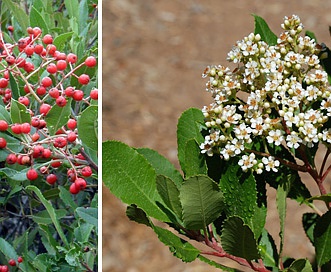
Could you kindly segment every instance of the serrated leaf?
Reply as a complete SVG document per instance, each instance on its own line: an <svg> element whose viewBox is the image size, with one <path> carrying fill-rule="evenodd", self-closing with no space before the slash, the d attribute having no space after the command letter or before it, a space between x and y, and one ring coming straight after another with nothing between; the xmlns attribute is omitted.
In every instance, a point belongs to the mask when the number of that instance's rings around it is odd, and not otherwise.
<svg viewBox="0 0 331 272"><path fill-rule="evenodd" d="M34 192L46 209L60 237L63 242L66 246L68 246L68 242L66 236L65 236L63 231L57 218L54 208L49 201L46 200L43 195L41 191L36 186L30 185L26 187L26 190L30 191L30 190Z"/></svg>
<svg viewBox="0 0 331 272"><path fill-rule="evenodd" d="M316 258L318 266L321 266L331 260L331 210L327 212L321 217L317 220L314 230L314 244L316 252Z"/></svg>
<svg viewBox="0 0 331 272"><path fill-rule="evenodd" d="M64 107L59 107L58 105L54 105L47 114L45 118L50 135L55 135L56 132L63 126L67 123L70 117L71 113L71 99L69 99Z"/></svg>
<svg viewBox="0 0 331 272"><path fill-rule="evenodd" d="M181 219L182 217L182 209L179 197L179 191L177 187L173 181L169 178L162 175L158 175L156 181L156 183L157 189L161 197L168 208L173 212Z"/></svg>
<svg viewBox="0 0 331 272"><path fill-rule="evenodd" d="M113 194L119 198L125 203L129 204L135 204L140 208L144 210L148 216L155 218L161 221L168 221L168 218L155 202L163 202L157 191L156 186L156 175L155 171L145 158L132 148L123 143L115 141L108 141L103 143L102 164L103 162L102 173L102 179L106 187L108 187Z"/></svg>
<svg viewBox="0 0 331 272"><path fill-rule="evenodd" d="M83 111L78 119L77 124L78 134L82 142L87 146L93 150L97 151L98 149L98 106L89 106Z"/></svg>
<svg viewBox="0 0 331 272"><path fill-rule="evenodd" d="M53 43L59 51L63 50L64 46L68 43L71 38L72 38L73 32L66 32L68 33L63 33L55 37Z"/></svg>
<svg viewBox="0 0 331 272"><path fill-rule="evenodd" d="M319 217L317 214L313 213L304 213L302 217L302 224L306 234L313 245L314 243L314 229L317 221Z"/></svg>
<svg viewBox="0 0 331 272"><path fill-rule="evenodd" d="M199 254L200 253L198 249L197 249L187 241L181 239L174 234L170 231L162 228L160 227L154 226L153 228L158 237L161 242L168 246L173 255L185 262L191 262L195 260Z"/></svg>
<svg viewBox="0 0 331 272"><path fill-rule="evenodd" d="M214 261L207 258L202 255L199 255L198 258L202 261L206 263L211 266L221 269L223 269L220 271L225 271L234 272L238 271L238 270L225 266Z"/></svg>
<svg viewBox="0 0 331 272"><path fill-rule="evenodd" d="M0 251L8 260L11 259L17 259L18 255L13 246L4 239L0 237Z"/></svg>
<svg viewBox="0 0 331 272"><path fill-rule="evenodd" d="M263 229L259 242L258 249L259 247L259 252L263 261L264 265L270 267L277 267L278 262L278 258L277 249L274 241L272 237L267 231L266 229Z"/></svg>
<svg viewBox="0 0 331 272"><path fill-rule="evenodd" d="M207 176L200 175L202 176L193 176L186 180L180 189L180 200L182 205L183 215L183 219L185 227L192 230L205 229L207 225L213 222L221 213L223 209L223 198L222 194L219 189L217 184L211 179Z"/></svg>
<svg viewBox="0 0 331 272"><path fill-rule="evenodd" d="M297 259L291 264L289 268L284 271L289 272L313 272L312 266L311 266L310 262L306 259Z"/></svg>
<svg viewBox="0 0 331 272"><path fill-rule="evenodd" d="M181 187L182 183L183 183L183 179L180 173L169 160L164 157L156 151L148 148L136 148L137 152L145 157L155 170L157 175L162 175L170 178L175 183L178 188Z"/></svg>
<svg viewBox="0 0 331 272"><path fill-rule="evenodd" d="M185 150L187 141L194 139L199 143L205 141L201 133L200 134L201 129L201 125L204 121L204 117L201 110L194 108L190 108L182 113L178 121L177 130L177 134L178 156L179 162L184 173L185 173Z"/></svg>
<svg viewBox="0 0 331 272"><path fill-rule="evenodd" d="M14 99L11 99L11 103L10 112L11 119L13 123L17 123L21 124L26 122L29 123L30 123L31 119L31 116L26 107L26 106L19 102Z"/></svg>
<svg viewBox="0 0 331 272"><path fill-rule="evenodd" d="M238 217L229 217L225 222L222 230L221 241L222 246L225 251L230 254L239 257L243 258L247 260L251 260L260 258L259 252L257 248L257 243L254 238L254 234L250 228L246 225L244 223L242 219Z"/></svg>
<svg viewBox="0 0 331 272"><path fill-rule="evenodd" d="M43 17L39 11L33 6L32 5L29 17L30 25L32 27L39 27L42 31L42 33L47 34L49 33L49 30L47 25Z"/></svg>
<svg viewBox="0 0 331 272"><path fill-rule="evenodd" d="M126 214L129 219L138 223L143 224L149 227L152 227L152 224L150 220L144 211L136 206L137 205L131 205L127 207Z"/></svg>
<svg viewBox="0 0 331 272"><path fill-rule="evenodd" d="M277 37L270 29L265 20L261 17L253 14L255 21L255 27L254 34L260 34L262 40L266 42L267 44L272 45L276 45L277 43Z"/></svg>
<svg viewBox="0 0 331 272"><path fill-rule="evenodd" d="M86 222L92 225L97 228L98 226L98 209L96 208L87 207L87 208L82 207L78 207L75 211L76 214Z"/></svg>
<svg viewBox="0 0 331 272"><path fill-rule="evenodd" d="M185 177L188 177L201 174L207 175L208 171L206 162L205 157L201 152L201 150L198 144L195 139L191 139L186 142L185 149L185 153L184 160L183 164L185 165L184 170L185 168Z"/></svg>
<svg viewBox="0 0 331 272"><path fill-rule="evenodd" d="M284 241L285 222L286 216L286 209L287 205L286 200L288 193L288 187L287 189L285 185L280 185L277 190L276 197L277 209L279 214L280 224L280 230L279 234L280 238L281 238L280 243L279 255L281 255L283 249Z"/></svg>

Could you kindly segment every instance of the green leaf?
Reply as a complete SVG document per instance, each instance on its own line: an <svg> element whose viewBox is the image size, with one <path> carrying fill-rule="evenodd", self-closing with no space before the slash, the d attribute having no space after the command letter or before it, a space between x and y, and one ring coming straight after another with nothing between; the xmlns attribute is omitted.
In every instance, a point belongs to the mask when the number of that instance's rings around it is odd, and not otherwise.
<svg viewBox="0 0 331 272"><path fill-rule="evenodd" d="M173 181L169 178L162 175L158 175L156 181L156 183L157 189L160 195L164 202L170 210L174 212L178 217L178 218L182 218L182 209L179 197L179 191L177 187Z"/></svg>
<svg viewBox="0 0 331 272"><path fill-rule="evenodd" d="M17 260L18 255L15 250L13 246L4 239L0 237L0 252L5 255L8 260L11 259Z"/></svg>
<svg viewBox="0 0 331 272"><path fill-rule="evenodd" d="M79 207L78 207L75 211L79 217L83 219L86 222L92 225L97 228L98 226L98 209L96 208L87 207L89 208Z"/></svg>
<svg viewBox="0 0 331 272"><path fill-rule="evenodd" d="M10 87L12 91L12 98L16 99L17 100L19 98L20 94L18 87L18 85L16 81L11 72L9 72L9 77Z"/></svg>
<svg viewBox="0 0 331 272"><path fill-rule="evenodd" d="M136 149L139 154L143 155L152 166L155 170L157 175L162 175L170 178L175 183L178 188L180 188L183 182L183 179L180 173L174 166L170 161L161 155L156 151L148 148L140 148Z"/></svg>
<svg viewBox="0 0 331 272"><path fill-rule="evenodd" d="M153 228L158 237L161 242L168 246L173 255L185 262L191 262L195 260L199 254L199 250L197 249L187 241L181 239L174 234L170 231L162 228L160 227L154 226Z"/></svg>
<svg viewBox="0 0 331 272"><path fill-rule="evenodd" d="M123 143L115 141L108 141L103 143L103 148L102 161L103 165L102 170L102 179L105 185L109 188L111 192L125 203L130 204L135 204L140 208L144 210L148 216L153 217L161 221L168 221L169 219L165 214L158 206L156 202L162 203L162 200L157 191L156 186L156 175L155 171L145 158L136 151Z"/></svg>
<svg viewBox="0 0 331 272"><path fill-rule="evenodd" d="M183 212L183 218L184 224L186 228L194 230L205 229L207 225L213 222L221 214L223 207L223 198L222 194L219 189L217 184L211 179L207 176L200 175L202 176L193 176L186 180L180 189L180 198L182 206Z"/></svg>
<svg viewBox="0 0 331 272"><path fill-rule="evenodd" d="M284 271L289 272L313 272L312 266L311 266L310 262L306 259L297 259L291 264L289 268Z"/></svg>
<svg viewBox="0 0 331 272"><path fill-rule="evenodd" d="M70 117L71 113L71 99L69 99L64 107L60 107L57 105L53 105L49 112L47 114L45 118L50 135L55 135L56 132L63 126L67 123Z"/></svg>
<svg viewBox="0 0 331 272"><path fill-rule="evenodd" d="M276 45L277 43L277 36L272 32L267 24L264 19L258 16L253 14L253 15L255 19L255 27L254 34L260 34L262 40L266 42L267 44L272 45Z"/></svg>
<svg viewBox="0 0 331 272"><path fill-rule="evenodd" d="M277 209L279 214L280 222L280 230L279 234L280 238L281 238L280 243L279 255L281 255L283 249L284 241L285 222L286 216L286 209L287 205L286 200L288 192L288 191L285 187L285 186L280 185L277 190L276 197Z"/></svg>
<svg viewBox="0 0 331 272"><path fill-rule="evenodd" d="M135 205L131 205L127 207L126 214L129 219L138 223L143 224L149 227L152 227L152 224L150 220L147 216L145 212L141 209L139 208Z"/></svg>
<svg viewBox="0 0 331 272"><path fill-rule="evenodd" d="M30 190L34 192L37 196L46 209L61 239L66 246L68 246L68 242L65 235L64 234L59 222L57 218L57 216L53 207L50 202L46 200L41 192L36 186L30 185L26 187L26 190Z"/></svg>
<svg viewBox="0 0 331 272"><path fill-rule="evenodd" d="M321 266L331 260L331 210L327 212L321 217L317 220L316 225L314 229L314 243L316 251L316 258L318 266Z"/></svg>
<svg viewBox="0 0 331 272"><path fill-rule="evenodd" d="M222 246L225 251L230 254L239 257L243 258L247 260L251 260L260 258L259 252L257 248L257 243L254 238L254 234L250 228L246 225L244 223L242 219L238 217L230 217L225 221L222 232L221 239Z"/></svg>
<svg viewBox="0 0 331 272"><path fill-rule="evenodd" d="M75 247L71 247L69 251L67 251L65 255L65 259L69 265L75 267L79 266L81 253L81 250Z"/></svg>
<svg viewBox="0 0 331 272"><path fill-rule="evenodd" d="M78 23L79 31L80 33L84 33L84 29L85 30L87 26L88 16L89 16L88 11L88 5L86 0L81 0L79 4L79 12Z"/></svg>
<svg viewBox="0 0 331 272"><path fill-rule="evenodd" d="M222 176L219 185L223 194L226 208L225 211L228 216L240 216L244 221L254 232L256 238L258 238L263 230L266 218L266 209L264 204L257 205L257 191L255 178L251 172L244 173L235 160L226 165L226 170Z"/></svg>
<svg viewBox="0 0 331 272"><path fill-rule="evenodd" d="M12 16L16 19L20 26L22 30L23 31L24 31L28 28L28 24L29 20L28 16L24 10L17 5L14 1L10 0L2 0L3 4L5 4L12 14Z"/></svg>
<svg viewBox="0 0 331 272"><path fill-rule="evenodd" d="M313 245L314 243L314 229L317 221L319 217L317 214L313 213L304 213L302 217L302 224L306 234Z"/></svg>
<svg viewBox="0 0 331 272"><path fill-rule="evenodd" d="M278 258L277 249L274 241L272 237L267 231L266 229L263 229L259 242L258 248L262 259L265 266L272 267L277 267L278 262Z"/></svg>
<svg viewBox="0 0 331 272"><path fill-rule="evenodd" d="M22 104L14 99L11 99L11 104L10 111L11 119L13 123L17 123L21 124L26 122L29 123L30 123L31 119L31 116L27 109L25 105Z"/></svg>
<svg viewBox="0 0 331 272"><path fill-rule="evenodd" d="M184 167L185 171L185 177L188 177L197 175L202 174L207 175L208 171L206 162L205 157L201 152L201 150L198 144L195 139L191 139L186 142L185 151L184 163L182 163L186 166Z"/></svg>
<svg viewBox="0 0 331 272"><path fill-rule="evenodd" d="M98 150L98 106L93 105L95 106L90 106L85 109L81 114L78 119L77 124L78 134L81 140L85 145L93 150Z"/></svg>
<svg viewBox="0 0 331 272"><path fill-rule="evenodd" d="M62 51L64 47L69 41L72 38L73 32L66 32L68 33L63 33L54 38L53 44L56 46L57 50Z"/></svg>
<svg viewBox="0 0 331 272"><path fill-rule="evenodd" d="M2 104L1 106L0 104L0 120L4 120L8 123L10 124L11 122L10 114L9 113Z"/></svg>
<svg viewBox="0 0 331 272"><path fill-rule="evenodd" d="M78 9L79 5L79 1L77 0L64 0L64 2L66 9L68 12L69 18L74 18L78 19L79 17L79 11Z"/></svg>
<svg viewBox="0 0 331 272"><path fill-rule="evenodd" d="M309 202L313 200L318 200L323 201L327 203L331 202L331 192L330 194L320 195L316 195L318 196L311 197L305 200Z"/></svg>
<svg viewBox="0 0 331 272"><path fill-rule="evenodd" d="M50 224L53 222L51 217L49 217L49 215L47 211L45 210L43 211L41 211L33 215L32 218L37 224ZM67 215L67 211L64 209L57 209L59 210L54 210L54 211L56 215L57 219L60 219Z"/></svg>
<svg viewBox="0 0 331 272"><path fill-rule="evenodd" d="M18 139L11 136L6 133L0 132L0 137L5 139L7 143L7 147L11 150L16 153L18 153L23 150L23 146L21 143ZM0 161L4 161L9 153L8 151L4 149L0 149ZM3 168L0 170L1 171Z"/></svg>
<svg viewBox="0 0 331 272"><path fill-rule="evenodd" d="M66 207L69 211L73 213L76 208L78 207L75 201L73 200L72 195L67 189L62 186L58 186L58 187L60 191L59 196L60 198L66 206Z"/></svg>
<svg viewBox="0 0 331 272"><path fill-rule="evenodd" d="M199 143L203 142L204 138L200 132L201 131L201 127L204 121L204 117L201 110L194 108L190 108L182 113L182 114L178 121L177 130L177 134L178 156L179 162L184 173L186 172L185 156L186 144L188 140L195 139Z"/></svg>
<svg viewBox="0 0 331 272"><path fill-rule="evenodd" d="M32 5L29 17L30 25L32 27L39 27L42 31L43 34L49 34L49 30L47 25L43 17L39 11L33 6Z"/></svg>
<svg viewBox="0 0 331 272"><path fill-rule="evenodd" d="M198 258L202 261L206 263L211 266L221 269L223 269L220 271L225 271L234 272L239 271L229 267L227 267L214 261L207 258L202 255L199 255Z"/></svg>

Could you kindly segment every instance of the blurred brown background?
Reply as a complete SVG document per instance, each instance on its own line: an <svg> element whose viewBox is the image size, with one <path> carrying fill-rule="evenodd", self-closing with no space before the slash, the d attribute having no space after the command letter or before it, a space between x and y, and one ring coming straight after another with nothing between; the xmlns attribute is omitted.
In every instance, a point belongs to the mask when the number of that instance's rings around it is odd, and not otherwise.
<svg viewBox="0 0 331 272"><path fill-rule="evenodd" d="M116 139L133 146L143 146L155 149L168 158L177 165L176 152L176 124L181 112L190 107L201 108L211 102L211 97L205 90L205 81L200 76L206 65L217 64L226 64L226 55L234 43L253 31L254 25L253 13L265 18L271 28L277 35L281 32L280 25L285 15L289 16L295 14L299 15L307 30L314 31L319 41L331 46L331 39L328 32L328 27L331 23L331 1L314 0L292 1L250 1L238 0L226 1L208 0L202 1L182 0L103 0L103 140ZM159 242L151 229L129 221L125 215L125 208L104 186L103 191L103 272L146 272L153 271L164 272L173 271L184 272L217 271L198 261L186 265L174 257L169 250ZM286 235L285 253L295 257L312 257L313 252L306 239L300 225L302 211L308 210L290 201L291 210L287 218L288 229ZM275 238L279 233L277 212L268 213L269 228ZM269 198L274 199L272 190Z"/></svg>

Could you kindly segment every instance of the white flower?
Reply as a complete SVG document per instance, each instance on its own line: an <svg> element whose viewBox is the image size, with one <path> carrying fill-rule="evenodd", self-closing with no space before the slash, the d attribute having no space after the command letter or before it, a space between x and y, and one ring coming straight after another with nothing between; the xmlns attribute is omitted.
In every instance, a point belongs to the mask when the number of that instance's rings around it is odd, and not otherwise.
<svg viewBox="0 0 331 272"><path fill-rule="evenodd" d="M298 136L296 132L292 132L289 136L288 134L286 138L286 143L289 148L292 148L297 149L300 145L300 144L302 141L302 139Z"/></svg>
<svg viewBox="0 0 331 272"><path fill-rule="evenodd" d="M263 156L262 161L265 166L266 171L270 171L271 170L275 172L279 172L278 171L277 167L279 167L280 163L278 160L274 160L276 159L272 156L267 157L269 158L264 157Z"/></svg>
<svg viewBox="0 0 331 272"><path fill-rule="evenodd" d="M283 134L282 136L283 132L281 130L277 129L278 130L273 130L269 131L269 135L267 136L267 140L269 144L273 143L278 146L279 146L284 139Z"/></svg>
<svg viewBox="0 0 331 272"><path fill-rule="evenodd" d="M253 166L257 164L257 160L255 159L255 155L256 154L252 153L248 156L249 155L243 155L241 158L238 163L241 167L244 172L245 172L249 169L253 167Z"/></svg>

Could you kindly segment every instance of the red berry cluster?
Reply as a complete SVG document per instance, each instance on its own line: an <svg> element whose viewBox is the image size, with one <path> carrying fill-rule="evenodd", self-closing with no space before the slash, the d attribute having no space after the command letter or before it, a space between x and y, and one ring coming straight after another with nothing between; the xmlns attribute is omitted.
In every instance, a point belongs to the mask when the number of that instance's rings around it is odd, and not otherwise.
<svg viewBox="0 0 331 272"><path fill-rule="evenodd" d="M23 261L23 259L20 255L17 259L17 263L14 259L10 259L8 262L9 265L12 266L17 266L15 265L22 263ZM7 272L9 271L9 267L6 265L0 265L0 272Z"/></svg>
<svg viewBox="0 0 331 272"><path fill-rule="evenodd" d="M70 182L70 192L76 194L87 187L86 178L92 176L91 162L80 145L76 119L79 111L90 104L92 100L98 100L98 90L87 86L92 80L87 73L80 73L81 67L85 71L96 66L97 62L95 56L88 56L81 62L75 54L59 51L54 43L55 39L49 34L43 34L39 27L29 28L27 30L27 36L13 42L5 41L0 31L0 94L6 109L9 113L14 99L24 106L31 117L29 122L12 123L8 120L0 120L0 152L8 152L6 160L7 165L17 164L28 167L26 174L28 180L33 181L42 176L48 184L52 185L58 182L57 169L66 162L65 166L68 170L67 178ZM72 114L66 125L60 128L54 136L50 134L46 116L54 106L65 107L68 103L75 104ZM12 151L9 144L9 136L20 140L23 150L19 153ZM14 91L12 83L14 79L17 86ZM73 87L70 82L78 82ZM81 150L78 154L72 151ZM13 33L13 28L7 29ZM62 182L65 183L65 179L61 178ZM76 81L70 80L76 77Z"/></svg>

